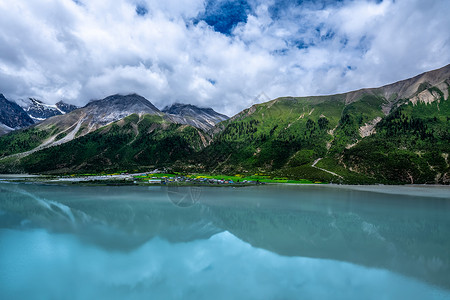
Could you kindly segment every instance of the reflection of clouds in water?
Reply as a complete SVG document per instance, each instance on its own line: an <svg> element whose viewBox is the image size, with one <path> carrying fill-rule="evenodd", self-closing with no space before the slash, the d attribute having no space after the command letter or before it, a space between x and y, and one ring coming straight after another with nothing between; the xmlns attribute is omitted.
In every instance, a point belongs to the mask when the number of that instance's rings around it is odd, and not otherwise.
<svg viewBox="0 0 450 300"><path fill-rule="evenodd" d="M0 299L27 299L39 295L44 298L77 299L210 299L273 299L277 298L290 299L433 299L450 296L448 292L443 292L414 280L408 279L383 270L369 269L346 263L328 260L294 257L283 257L261 249L254 248L238 239L228 232L219 233L207 240L200 240L184 243L172 243L156 238L134 251L127 253L108 251L82 244L72 236L57 234L52 235L41 230L27 232L0 230Z"/></svg>
<svg viewBox="0 0 450 300"><path fill-rule="evenodd" d="M199 201L202 193L202 187L190 186L181 186L172 184L167 187L167 195L171 202L177 206L182 207L188 207L193 205Z"/></svg>

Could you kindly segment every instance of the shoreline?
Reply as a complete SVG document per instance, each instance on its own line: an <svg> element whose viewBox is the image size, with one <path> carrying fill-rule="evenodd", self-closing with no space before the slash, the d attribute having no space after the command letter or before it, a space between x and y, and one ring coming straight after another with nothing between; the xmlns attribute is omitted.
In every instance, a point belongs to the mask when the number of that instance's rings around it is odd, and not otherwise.
<svg viewBox="0 0 450 300"><path fill-rule="evenodd" d="M169 186L175 186L186 187L190 186L213 187L234 187L278 185L283 186L319 186L366 191L379 192L381 187L384 190L390 190L389 194L404 194L405 190L411 191L412 189L419 191L424 188L432 188L444 190L450 194L450 185L436 184L395 184L391 185L383 184L356 184L318 183L299 183L269 182L244 182L222 183L197 182L191 181L175 181L162 183L152 183L137 180L132 176L137 176L140 174L106 175L101 175L72 177L48 175L24 174L0 174L0 182L19 183L37 183L55 185L101 186Z"/></svg>
<svg viewBox="0 0 450 300"><path fill-rule="evenodd" d="M80 187L123 187L160 188L164 187L171 188L188 188L192 187L203 188L242 188L246 187L275 188L298 188L302 187L309 188L317 187L324 188L330 188L342 190L347 190L350 192L367 192L391 195L405 195L413 197L427 197L438 198L444 200L450 200L450 185L415 184L395 185L384 185L380 184L372 185L368 185L324 183L247 183L221 184L185 182L156 183L140 182L129 180L119 179L107 180L84 180L80 177L70 178L63 178L64 180L55 179L54 176L51 180L48 176L4 176L0 173L0 183L17 184L31 184L51 186ZM430 195L431 190L433 195Z"/></svg>
<svg viewBox="0 0 450 300"><path fill-rule="evenodd" d="M188 174L187 175L159 173L135 173L131 174L125 173L120 174L94 175L93 174L77 175L48 175L26 174L0 174L0 181L29 182L38 182L52 184L68 184L101 185L137 185L154 186L163 185L198 186L246 186L270 184L291 184L295 185L302 184L327 184L327 183L302 179L303 180L292 180L285 178L268 178L268 176L260 176L256 175L250 176L234 175L236 176L226 175Z"/></svg>

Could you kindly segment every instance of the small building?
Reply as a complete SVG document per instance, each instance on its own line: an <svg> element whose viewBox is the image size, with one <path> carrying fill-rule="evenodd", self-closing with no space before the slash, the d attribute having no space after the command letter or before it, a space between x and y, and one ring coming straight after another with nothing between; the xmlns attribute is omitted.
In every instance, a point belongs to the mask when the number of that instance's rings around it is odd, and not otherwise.
<svg viewBox="0 0 450 300"><path fill-rule="evenodd" d="M151 184L160 184L163 182L161 181L163 180L159 179L152 178L151 180L150 178L148 182Z"/></svg>

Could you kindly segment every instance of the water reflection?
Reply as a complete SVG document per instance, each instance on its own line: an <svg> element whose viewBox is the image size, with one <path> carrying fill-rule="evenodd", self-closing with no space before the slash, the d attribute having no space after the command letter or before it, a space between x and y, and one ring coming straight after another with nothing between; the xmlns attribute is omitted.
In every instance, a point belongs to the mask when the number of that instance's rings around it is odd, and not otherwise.
<svg viewBox="0 0 450 300"><path fill-rule="evenodd" d="M269 256L277 263L289 265L290 257L294 257L298 264L314 264L310 258L320 258L322 263L331 268L345 269L344 265L333 263L324 263L322 259L345 262L367 267L375 267L406 275L450 290L450 240L450 199L437 192L437 197L418 197L330 187L303 186L299 187L279 186L240 188L189 188L177 188L176 193L164 187L81 187L65 186L19 185L0 183L0 228L17 229L27 232L42 228L51 233L62 233L73 244L73 236L90 247L98 247L98 251L111 251L119 256L151 247L162 247L163 251L179 251L184 254L200 255L192 267L207 272L212 265L201 253L210 249L210 242L219 239L228 241L225 246L247 249L247 243L253 246L252 254L247 253L247 261L253 255ZM244 266L243 257L214 248L209 255L216 251ZM369 273L378 276L382 274L359 267L352 270L362 276ZM252 265L256 272L258 268L263 268L265 272L270 272L270 268ZM41 233L47 239L54 239L53 235ZM151 255L158 256L156 248L152 248ZM264 260L253 258L256 263L264 264ZM262 248L270 252L262 252L254 248ZM7 257L3 248L1 259ZM282 256L272 257L270 251ZM288 284L294 284L295 280L290 278ZM177 243L174 249L169 249L173 243ZM300 286L305 282L300 280L296 283ZM291 270L286 265L283 271ZM274 276L282 276L275 271Z"/></svg>

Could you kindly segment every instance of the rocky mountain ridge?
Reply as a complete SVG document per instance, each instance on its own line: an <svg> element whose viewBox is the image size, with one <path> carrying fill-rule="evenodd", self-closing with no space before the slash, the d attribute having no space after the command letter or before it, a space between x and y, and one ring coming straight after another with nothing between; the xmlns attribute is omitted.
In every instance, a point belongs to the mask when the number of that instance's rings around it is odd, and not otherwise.
<svg viewBox="0 0 450 300"><path fill-rule="evenodd" d="M188 125L204 130L212 128L216 122L228 118L208 108L201 108L191 105L178 106L179 110L172 109L173 114L162 112L149 101L138 94L120 95L116 94L103 99L91 101L83 107L73 110L67 112L63 111L64 107L55 105L48 105L34 99L29 100L33 103L27 107L32 107L29 112L39 112L43 120L38 118L39 123L29 129L43 133L39 138L40 142L39 146L32 151L34 151L63 144L79 137L83 136L111 123L118 121L133 114L137 114L141 117L145 115L152 115L160 117L169 123ZM210 139L208 135L202 135L203 145L209 144ZM5 133L12 131L5 128ZM137 127L137 123L133 126Z"/></svg>
<svg viewBox="0 0 450 300"><path fill-rule="evenodd" d="M24 110L36 123L57 115L62 115L70 112L78 108L77 106L70 104L64 103L66 102L61 101L53 105L47 104L37 99L30 98L27 100L21 101L21 105Z"/></svg>
<svg viewBox="0 0 450 300"><path fill-rule="evenodd" d="M201 129L205 131L209 131L217 124L228 119L229 117L225 115L219 113L215 111L211 108L202 108L189 104L175 103L165 107L162 112L166 113L177 123L190 125Z"/></svg>
<svg viewBox="0 0 450 300"><path fill-rule="evenodd" d="M20 106L13 102L6 99L3 94L0 94L0 135L7 133L15 129L22 128L33 124L33 121Z"/></svg>

